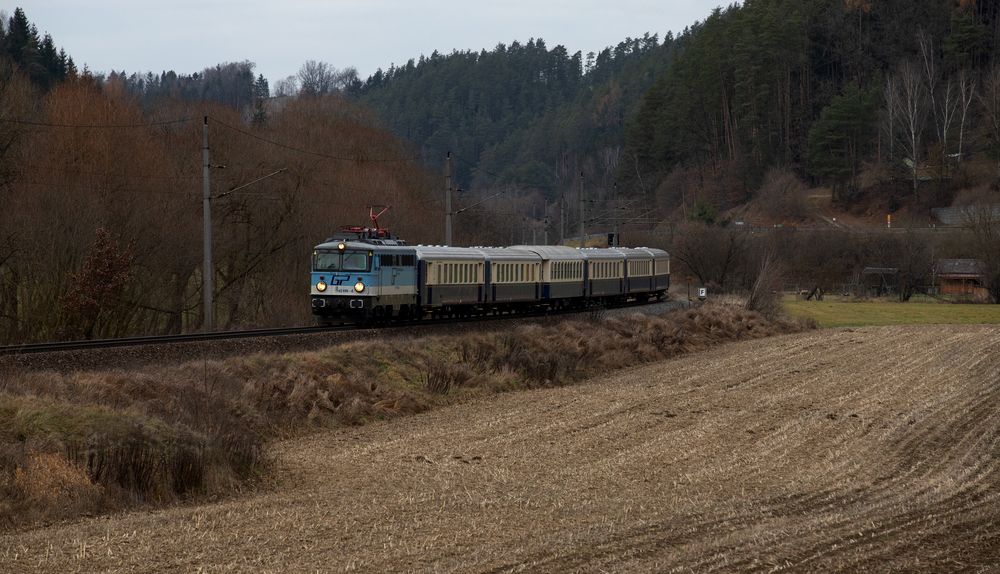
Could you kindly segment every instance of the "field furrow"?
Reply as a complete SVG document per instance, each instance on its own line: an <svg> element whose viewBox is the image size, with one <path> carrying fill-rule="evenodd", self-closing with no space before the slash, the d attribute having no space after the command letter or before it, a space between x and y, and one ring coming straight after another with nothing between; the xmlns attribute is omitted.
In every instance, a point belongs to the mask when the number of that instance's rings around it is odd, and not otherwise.
<svg viewBox="0 0 1000 574"><path fill-rule="evenodd" d="M272 490L214 504L93 519L0 537L0 570L25 572L130 571L364 571L507 572L626 571L630 572L827 571L991 571L1000 560L1000 328L987 326L928 326L830 330L750 341L598 378L581 385L507 394L403 419L338 430L277 445L284 481Z"/></svg>

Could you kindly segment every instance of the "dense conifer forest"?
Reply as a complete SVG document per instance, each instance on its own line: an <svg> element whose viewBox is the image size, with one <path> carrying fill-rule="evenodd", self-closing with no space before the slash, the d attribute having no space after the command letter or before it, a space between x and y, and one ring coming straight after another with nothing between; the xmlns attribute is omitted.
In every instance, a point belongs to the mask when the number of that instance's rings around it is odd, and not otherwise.
<svg viewBox="0 0 1000 574"><path fill-rule="evenodd" d="M553 197L575 190L581 173L591 199L612 195L642 198L661 207L658 217L704 218L755 199L771 169L787 170L808 185L829 185L841 207L860 202L874 179L892 209L908 202L924 207L947 205L957 190L913 185L923 168L947 171L952 178L964 160L995 153L998 133L987 128L998 114L990 99L995 86L994 56L1000 37L1000 17L996 3L970 0L752 0L716 10L678 35L647 35L592 54L568 54L561 45L550 49L540 38L480 52L435 53L374 74L356 90L356 97L373 109L397 134L418 144L426 160L433 163L450 150L464 160L460 178L475 188L509 185Z"/></svg>

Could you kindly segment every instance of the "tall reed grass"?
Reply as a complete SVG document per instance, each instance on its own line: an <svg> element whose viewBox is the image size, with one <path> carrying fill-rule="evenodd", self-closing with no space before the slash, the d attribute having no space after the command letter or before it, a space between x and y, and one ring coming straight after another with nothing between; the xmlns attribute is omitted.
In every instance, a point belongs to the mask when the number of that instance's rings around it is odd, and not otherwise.
<svg viewBox="0 0 1000 574"><path fill-rule="evenodd" d="M801 324L769 319L733 304L710 304L657 317L639 314L626 317L563 321L549 326L529 325L506 330L489 328L470 334L347 343L312 352L249 356L155 368L139 372L8 372L0 383L0 524L8 528L83 514L211 496L221 496L258 485L269 477L268 441L323 429L409 414L488 393L569 384L602 373L705 349L726 342L804 329Z"/></svg>

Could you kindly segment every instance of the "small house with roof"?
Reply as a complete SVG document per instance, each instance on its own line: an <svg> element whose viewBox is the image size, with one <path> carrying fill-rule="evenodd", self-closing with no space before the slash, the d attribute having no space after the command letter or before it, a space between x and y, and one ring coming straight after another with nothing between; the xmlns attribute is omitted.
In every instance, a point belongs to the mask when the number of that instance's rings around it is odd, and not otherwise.
<svg viewBox="0 0 1000 574"><path fill-rule="evenodd" d="M982 261L975 259L939 259L936 264L934 270L934 281L938 294L968 299L978 302L988 301L989 295L986 287Z"/></svg>

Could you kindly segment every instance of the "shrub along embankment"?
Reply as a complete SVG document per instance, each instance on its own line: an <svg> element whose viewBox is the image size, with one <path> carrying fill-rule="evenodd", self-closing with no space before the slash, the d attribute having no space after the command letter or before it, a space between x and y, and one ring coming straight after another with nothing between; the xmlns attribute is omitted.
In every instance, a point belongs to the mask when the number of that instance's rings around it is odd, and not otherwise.
<svg viewBox="0 0 1000 574"><path fill-rule="evenodd" d="M804 324L771 320L734 306L713 304L657 316L636 314L625 318L569 320L546 326L522 326L507 331L488 328L472 335L427 337L341 344L313 352L250 356L156 368L141 372L7 373L0 382L0 526L11 528L90 513L226 495L259 485L271 468L266 449L267 441L324 429L413 413L486 393L568 384L615 369L668 358L728 342L802 330Z"/></svg>

